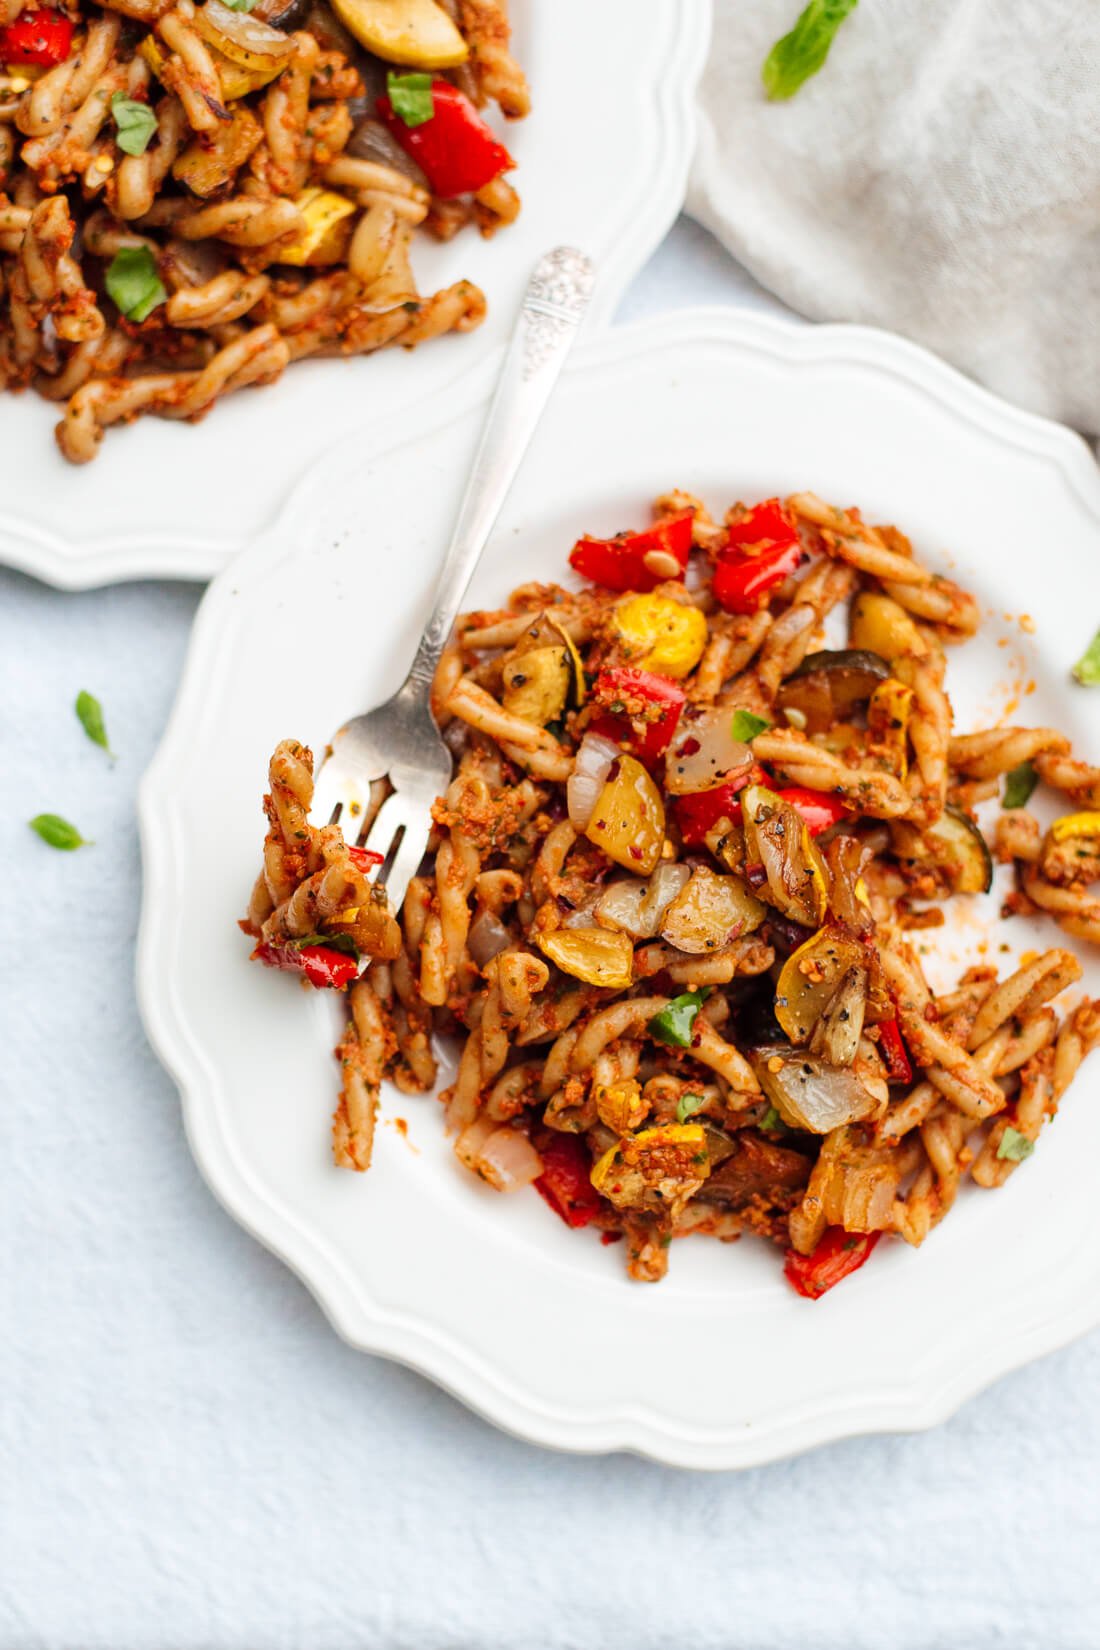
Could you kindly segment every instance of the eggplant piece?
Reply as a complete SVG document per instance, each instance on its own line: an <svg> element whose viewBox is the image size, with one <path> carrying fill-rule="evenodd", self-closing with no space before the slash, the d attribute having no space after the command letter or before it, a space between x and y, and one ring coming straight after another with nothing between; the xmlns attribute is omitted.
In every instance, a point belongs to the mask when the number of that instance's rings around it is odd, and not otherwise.
<svg viewBox="0 0 1100 1650"><path fill-rule="evenodd" d="M890 676L889 664L879 654L865 649L821 650L808 655L798 667L781 685L776 697L777 706L785 712L789 710L796 713L799 727L810 733L822 732L838 720L844 720L853 707L868 700L877 687Z"/></svg>
<svg viewBox="0 0 1100 1650"><path fill-rule="evenodd" d="M372 160L379 167L388 167L424 190L429 189L429 182L417 164L380 120L374 120L373 115L368 115L368 119L360 121L343 151L359 160ZM373 99L368 98L368 108L374 109Z"/></svg>
<svg viewBox="0 0 1100 1650"><path fill-rule="evenodd" d="M258 0L252 8L251 15L272 26L286 32L296 31L303 26L310 12L311 0Z"/></svg>
<svg viewBox="0 0 1100 1650"><path fill-rule="evenodd" d="M232 107L230 122L221 124L210 136L196 137L177 157L172 166L172 176L198 197L206 199L228 189L240 169L263 140L263 129L248 106L238 103Z"/></svg>
<svg viewBox="0 0 1100 1650"><path fill-rule="evenodd" d="M741 1129L732 1137L729 1151L714 1169L700 1195L701 1201L736 1210L745 1207L758 1198L773 1206L788 1207L807 1185L812 1167L811 1159L802 1153L769 1140L753 1129Z"/></svg>

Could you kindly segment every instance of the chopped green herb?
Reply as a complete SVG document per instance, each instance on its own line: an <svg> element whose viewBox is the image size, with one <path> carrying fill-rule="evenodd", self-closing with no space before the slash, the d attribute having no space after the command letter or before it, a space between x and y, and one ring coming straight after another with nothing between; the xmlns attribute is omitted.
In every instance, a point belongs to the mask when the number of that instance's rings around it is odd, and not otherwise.
<svg viewBox="0 0 1100 1650"><path fill-rule="evenodd" d="M120 247L106 272L105 281L107 292L122 314L131 321L141 322L160 304L166 300L167 292L159 277L156 262L148 247Z"/></svg>
<svg viewBox="0 0 1100 1650"><path fill-rule="evenodd" d="M810 0L791 31L776 42L762 66L762 77L768 98L772 100L784 100L794 95L805 82L822 68L840 25L855 7L859 0Z"/></svg>
<svg viewBox="0 0 1100 1650"><path fill-rule="evenodd" d="M259 0L222 0L231 10L247 13L252 11Z"/></svg>
<svg viewBox="0 0 1100 1650"><path fill-rule="evenodd" d="M147 103L128 97L123 92L116 92L111 98L111 110L117 129L116 140L119 148L128 155L139 156L144 153L158 126L156 115Z"/></svg>
<svg viewBox="0 0 1100 1650"><path fill-rule="evenodd" d="M684 1093L678 1102L675 1113L677 1122L681 1124L685 1123L689 1117L693 1115L704 1107L706 1103L706 1097L702 1095L693 1093Z"/></svg>
<svg viewBox="0 0 1100 1650"><path fill-rule="evenodd" d="M1009 771L1006 777L1002 803L1002 809L1011 810L1024 807L1038 784L1038 773L1031 761L1024 761Z"/></svg>
<svg viewBox="0 0 1100 1650"><path fill-rule="evenodd" d="M710 987L697 991L685 993L671 1000L666 1007L649 1020L648 1027L651 1036L669 1045L686 1048L690 1046L694 1022L700 1008L710 993Z"/></svg>
<svg viewBox="0 0 1100 1650"><path fill-rule="evenodd" d="M74 706L76 714L88 738L112 756L106 731L102 708L99 701L87 691L82 690L78 695Z"/></svg>
<svg viewBox="0 0 1100 1650"><path fill-rule="evenodd" d="M761 1120L759 1126L762 1130L771 1132L782 1131L786 1127L775 1105L769 1105L768 1109Z"/></svg>
<svg viewBox="0 0 1100 1650"><path fill-rule="evenodd" d="M1100 686L1100 631L1097 632L1082 656L1073 667L1072 673L1078 682L1086 686Z"/></svg>
<svg viewBox="0 0 1100 1650"><path fill-rule="evenodd" d="M1034 1150L1034 1143L1025 1135L1011 1126L1006 1126L998 1146L996 1155L998 1159L1019 1162L1031 1155Z"/></svg>
<svg viewBox="0 0 1100 1650"><path fill-rule="evenodd" d="M734 739L748 743L772 724L767 720L743 709L739 709L734 712L732 722L732 733Z"/></svg>
<svg viewBox="0 0 1100 1650"><path fill-rule="evenodd" d="M360 951L351 935L343 933L331 934L314 933L288 942L289 948L295 950L317 946L349 956L358 961L360 957Z"/></svg>
<svg viewBox="0 0 1100 1650"><path fill-rule="evenodd" d="M45 842L53 848L65 851L72 851L84 845L90 845L77 828L60 816L48 813L39 815L28 822L30 827Z"/></svg>
<svg viewBox="0 0 1100 1650"><path fill-rule="evenodd" d="M408 128L417 128L433 118L434 109L432 91L432 77L429 73L416 72L401 74L390 71L387 75L387 90L393 110Z"/></svg>

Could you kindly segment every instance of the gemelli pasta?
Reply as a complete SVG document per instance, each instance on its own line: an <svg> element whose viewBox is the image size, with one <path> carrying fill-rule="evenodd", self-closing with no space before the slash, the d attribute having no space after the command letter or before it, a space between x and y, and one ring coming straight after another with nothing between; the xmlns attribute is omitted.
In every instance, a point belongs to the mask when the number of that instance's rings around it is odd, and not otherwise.
<svg viewBox="0 0 1100 1650"><path fill-rule="evenodd" d="M417 291L409 255L417 231L445 240L471 222L486 236L515 219L520 201L507 175L515 163L479 111L492 102L511 120L527 114L530 96L510 51L506 0L262 0L71 0L65 10L0 0L0 276L6 300L0 334L0 378L9 390L31 386L62 409L56 440L74 464L92 460L108 427L147 414L176 419L201 418L225 393L274 381L291 361L310 356L350 356L475 328L486 313L483 293L465 280L426 297Z"/></svg>
<svg viewBox="0 0 1100 1650"><path fill-rule="evenodd" d="M306 747L286 741L271 758L264 865L243 924L259 960L347 994L333 1150L338 1165L366 1169L382 1079L411 1094L436 1088L435 1037L458 1040L457 1077L440 1098L459 1159L501 1192L533 1185L562 1220L622 1243L630 1277L652 1282L665 1274L673 1238L756 1234L783 1249L788 1281L814 1299L864 1263L883 1234L919 1246L953 1206L962 1183L1000 1187L1028 1156L1100 1032L1100 1001L1061 999L1082 975L1075 953L1056 944L1005 974L981 961L937 994L922 971L921 934L943 922L943 905L991 888L994 856L1015 868L1005 912L1047 912L1072 937L1100 943L1100 771L1077 759L1057 729L1004 727L957 732L946 686L946 650L979 628L974 598L921 565L904 535L804 494L731 509L720 523L687 494L659 498L650 529L578 541L569 558L581 586L521 585L505 609L464 615L438 669L432 706L455 760L422 866L395 918L366 849L335 826L309 824L314 759ZM1071 805L1046 829L1019 804L1037 784ZM973 810L1008 778L991 853ZM825 648L822 624L845 618L847 646Z"/></svg>

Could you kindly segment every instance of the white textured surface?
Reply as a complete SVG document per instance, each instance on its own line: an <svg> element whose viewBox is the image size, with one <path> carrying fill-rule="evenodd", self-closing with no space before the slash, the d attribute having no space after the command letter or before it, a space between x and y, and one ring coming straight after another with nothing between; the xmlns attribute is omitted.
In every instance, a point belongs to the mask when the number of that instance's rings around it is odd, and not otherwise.
<svg viewBox="0 0 1100 1650"><path fill-rule="evenodd" d="M168 712L198 592L188 587L137 586L67 597L0 573L0 849L16 910L0 965L3 1036L0 1193L4 1333L0 1356L0 1647L70 1650L352 1650L672 1647L832 1650L1000 1646L1093 1650L1100 1637L1095 1555L1100 1537L1100 1336L1007 1379L934 1434L843 1443L787 1464L738 1476L701 1478L630 1459L556 1457L500 1435L414 1375L352 1351L337 1341L302 1287L219 1210L199 1180L182 1137L175 1093L145 1045L133 1001L131 952L140 894L132 795ZM744 284L703 232L681 225L628 298L631 316L683 302L745 300ZM67 812L98 845L70 858L40 847L22 822L40 808ZM68 707L80 686L103 697L120 761L114 770L83 740Z"/></svg>
<svg viewBox="0 0 1100 1650"><path fill-rule="evenodd" d="M717 0L712 47L701 88L699 140L688 206L762 282L814 320L865 322L916 340L1014 402L1092 433L1100 432L1100 264L1097 259L1100 175L1100 12L1078 0L900 0L862 5L842 24L824 69L788 102L770 103L761 95L760 68L772 43L789 28L799 9L791 0Z"/></svg>

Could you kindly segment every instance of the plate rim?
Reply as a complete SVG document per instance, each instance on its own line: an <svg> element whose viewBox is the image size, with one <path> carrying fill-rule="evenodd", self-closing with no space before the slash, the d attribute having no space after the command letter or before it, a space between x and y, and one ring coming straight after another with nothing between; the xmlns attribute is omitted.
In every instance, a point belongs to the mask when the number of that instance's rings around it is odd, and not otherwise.
<svg viewBox="0 0 1100 1650"><path fill-rule="evenodd" d="M1100 1294L1084 1290L1036 1308L1037 1319L1006 1331L998 1324L986 1345L961 1362L922 1367L908 1380L853 1392L788 1417L699 1433L629 1402L595 1411L552 1403L500 1376L487 1356L422 1318L412 1318L370 1299L367 1289L329 1248L258 1184L226 1135L216 1073L186 1025L171 976L155 966L172 953L179 847L166 787L161 786L194 705L198 709L207 648L217 642L222 609L234 600L237 576L267 562L272 538L287 544L295 513L307 507L309 475L289 498L279 521L214 581L200 604L179 689L164 736L141 784L138 801L144 894L136 955L136 993L149 1040L180 1091L187 1138L200 1171L222 1207L301 1278L338 1334L353 1346L406 1364L509 1433L541 1446L581 1453L628 1451L676 1467L717 1471L755 1467L853 1436L925 1430L948 1419L963 1403L1021 1365L1055 1350L1100 1324ZM673 312L615 328L581 347L568 370L570 378L599 373L613 364L687 345L734 345L774 357L878 367L922 390L944 407L999 439L1051 463L1100 527L1100 473L1083 439L1064 427L1008 403L913 343L875 329L848 325L810 326L783 318L711 307ZM488 366L435 399L433 429L452 423L488 392ZM396 450L426 432L411 406L389 423L389 439L379 451Z"/></svg>
<svg viewBox="0 0 1100 1650"><path fill-rule="evenodd" d="M592 338L608 327L625 291L659 245L684 205L698 122L694 95L705 64L713 20L713 0L665 0L663 41L653 46L652 61L658 66L651 107L660 126L659 169L635 180L636 206L627 230L600 259L599 279L585 324L585 337ZM152 577L204 583L218 574L246 545L244 540L211 531L200 536L136 528L129 536L90 537L75 551L61 534L15 514L11 505L0 510L0 566L27 574L55 588L74 591ZM415 396L399 410L422 406L427 416L432 406L472 369L460 355L450 375L425 396ZM499 344L478 360L499 359L504 346Z"/></svg>

